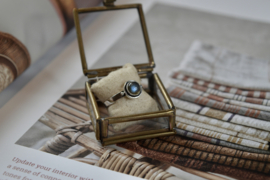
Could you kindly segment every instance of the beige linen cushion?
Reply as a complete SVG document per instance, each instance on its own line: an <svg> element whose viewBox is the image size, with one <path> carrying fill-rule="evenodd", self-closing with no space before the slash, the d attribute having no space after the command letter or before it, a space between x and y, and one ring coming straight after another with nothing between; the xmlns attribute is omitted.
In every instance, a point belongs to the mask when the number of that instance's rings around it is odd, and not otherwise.
<svg viewBox="0 0 270 180"><path fill-rule="evenodd" d="M109 98L123 90L123 87L126 81L131 80L141 83L136 68L131 64L125 64L122 68L112 72L106 77L97 82L93 84L91 88L93 93L103 102L109 99ZM148 94L143 90L141 95L138 98L132 99L125 97L118 99L113 105L109 106L108 110L111 117L131 115L158 111L158 106L155 100ZM121 123L121 126L114 126L114 128L119 130L125 127L130 124Z"/></svg>

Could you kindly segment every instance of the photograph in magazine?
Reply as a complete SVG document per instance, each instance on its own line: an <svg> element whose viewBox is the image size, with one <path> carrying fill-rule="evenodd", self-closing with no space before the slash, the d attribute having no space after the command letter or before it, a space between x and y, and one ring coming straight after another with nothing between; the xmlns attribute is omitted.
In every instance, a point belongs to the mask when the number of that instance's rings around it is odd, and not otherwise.
<svg viewBox="0 0 270 180"><path fill-rule="evenodd" d="M270 173L269 156L270 124L268 120L270 116L269 97L268 69L270 56L270 30L270 24L241 19L184 8L161 4L155 4L146 15L146 21L154 58L156 65L153 72L158 74L165 87L176 109L175 124L176 122L175 135L125 142L104 146L96 138L94 128L89 115L85 93L85 83L89 80L83 76L54 103L15 144L24 146L84 163L147 179L193 179L197 180L210 179L267 179ZM128 63L139 64L148 61L140 25L138 20L94 65L91 69L119 66L123 66ZM115 127L108 128L108 134L123 133L146 128L150 129L153 125L138 124L121 127L120 130ZM98 107L102 117L107 117L112 113L103 103L99 102ZM147 90L147 83L141 81L142 87ZM94 80L99 81L99 76ZM126 108L122 108L123 114Z"/></svg>

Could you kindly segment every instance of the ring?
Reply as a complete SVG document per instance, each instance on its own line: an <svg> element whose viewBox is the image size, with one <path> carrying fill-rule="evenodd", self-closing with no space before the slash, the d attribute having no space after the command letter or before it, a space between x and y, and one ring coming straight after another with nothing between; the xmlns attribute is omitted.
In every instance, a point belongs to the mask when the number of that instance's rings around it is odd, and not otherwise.
<svg viewBox="0 0 270 180"><path fill-rule="evenodd" d="M129 80L124 84L123 91L120 92L114 95L104 102L105 105L108 106L109 106L115 103L115 101L125 96L128 98L137 98L141 95L142 91L142 86L137 82L133 80Z"/></svg>

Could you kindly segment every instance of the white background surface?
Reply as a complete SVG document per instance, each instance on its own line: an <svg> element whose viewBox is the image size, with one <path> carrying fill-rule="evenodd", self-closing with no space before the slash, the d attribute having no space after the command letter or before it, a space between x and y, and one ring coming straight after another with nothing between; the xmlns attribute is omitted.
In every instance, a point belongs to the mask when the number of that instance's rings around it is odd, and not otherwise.
<svg viewBox="0 0 270 180"><path fill-rule="evenodd" d="M14 156L27 159L30 161L35 161L50 166L60 167L64 170L68 170L73 173L84 175L91 175L95 180L100 179L120 179L120 177L127 179L124 175L95 167L82 164L63 158L44 153L31 149L20 146L14 144L32 124L34 124L38 118L47 111L56 100L80 78L82 73L78 48L76 39L65 49L46 67L34 78L26 85L1 108L0 113L0 154L0 158L1 162L0 167L0 177L2 177L2 172L11 161ZM195 0L191 1L187 0L158 0L158 2L172 4L176 6L180 6L198 9L206 11L260 21L266 22L270 22L270 1L266 0ZM85 46L89 46L86 56L91 56L91 62L87 62L89 66L98 60L110 47L135 21L137 17L127 14L123 14L120 16L111 17L101 16L84 31L84 35L88 38L84 40ZM130 1L118 0L118 4L139 2L143 4L145 12L157 1L151 0L128 0ZM107 39L108 44L99 44L100 40ZM20 81L15 81L12 87L16 89L16 82L19 87ZM7 93L8 89L1 93ZM134 177L128 176L129 180ZM113 32L113 36L109 35Z"/></svg>

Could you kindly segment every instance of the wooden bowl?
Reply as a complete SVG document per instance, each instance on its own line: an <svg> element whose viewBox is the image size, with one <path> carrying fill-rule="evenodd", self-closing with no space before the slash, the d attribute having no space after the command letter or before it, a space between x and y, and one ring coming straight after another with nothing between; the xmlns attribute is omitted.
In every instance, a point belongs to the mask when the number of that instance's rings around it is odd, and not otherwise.
<svg viewBox="0 0 270 180"><path fill-rule="evenodd" d="M0 33L0 91L1 91L6 87L29 66L31 62L29 53L26 47L17 39L13 36L9 34L1 32Z"/></svg>

